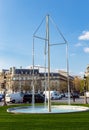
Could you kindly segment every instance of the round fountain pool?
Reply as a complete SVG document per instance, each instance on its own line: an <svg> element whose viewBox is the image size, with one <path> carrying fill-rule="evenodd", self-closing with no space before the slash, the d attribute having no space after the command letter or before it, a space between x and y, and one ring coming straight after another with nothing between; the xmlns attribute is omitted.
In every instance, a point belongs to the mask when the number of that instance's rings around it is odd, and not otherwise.
<svg viewBox="0 0 89 130"><path fill-rule="evenodd" d="M28 106L24 107L16 107L7 109L7 112L16 113L35 113L36 114L45 113L49 114L47 113L63 113L78 112L85 111L89 111L89 107L78 106L64 105L55 106L57 105L53 106L51 106L51 112L48 112L48 108L43 106L36 106L34 107L30 106L26 107Z"/></svg>

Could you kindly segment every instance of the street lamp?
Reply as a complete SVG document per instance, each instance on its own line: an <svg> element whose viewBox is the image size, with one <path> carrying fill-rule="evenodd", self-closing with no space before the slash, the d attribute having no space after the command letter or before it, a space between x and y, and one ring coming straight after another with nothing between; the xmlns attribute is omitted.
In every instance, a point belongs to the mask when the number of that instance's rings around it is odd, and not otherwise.
<svg viewBox="0 0 89 130"><path fill-rule="evenodd" d="M87 104L87 100L86 93L86 78L87 78L84 74L84 104Z"/></svg>

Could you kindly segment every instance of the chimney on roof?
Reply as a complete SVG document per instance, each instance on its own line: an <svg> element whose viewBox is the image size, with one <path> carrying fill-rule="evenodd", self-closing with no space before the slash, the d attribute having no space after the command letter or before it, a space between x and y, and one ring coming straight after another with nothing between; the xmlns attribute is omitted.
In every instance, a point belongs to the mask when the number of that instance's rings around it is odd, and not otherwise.
<svg viewBox="0 0 89 130"><path fill-rule="evenodd" d="M12 74L15 74L15 67L12 67Z"/></svg>
<svg viewBox="0 0 89 130"><path fill-rule="evenodd" d="M20 66L20 69L22 69L22 66Z"/></svg>

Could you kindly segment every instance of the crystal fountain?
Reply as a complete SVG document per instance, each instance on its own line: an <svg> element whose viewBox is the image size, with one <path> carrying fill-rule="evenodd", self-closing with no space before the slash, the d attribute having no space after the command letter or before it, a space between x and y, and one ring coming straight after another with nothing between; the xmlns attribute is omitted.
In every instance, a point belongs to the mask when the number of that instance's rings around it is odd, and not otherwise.
<svg viewBox="0 0 89 130"><path fill-rule="evenodd" d="M43 38L36 35L36 34L40 27L43 21L43 19L40 25L36 30L33 36L33 83L32 98L32 106L24 107L18 107L10 108L6 111L8 112L17 113L63 113L76 112L89 110L89 108L88 107L76 106L71 106L70 103L70 94L69 79L69 72L68 57L68 44L66 40L60 31L55 23L54 24L58 32L64 41L64 43L55 44L51 45L53 44L50 44L49 37L49 15L47 15L46 18L46 38ZM51 46L56 45L60 45L62 44L66 44L66 57L67 71L67 75L68 91L68 105L58 105L60 106L54 105L56 106L51 106L50 91L50 46L53 45ZM47 45L47 54L45 50L45 55L48 54L48 88L49 94L48 103L48 107L46 104L46 99L45 102L45 107L43 106L35 106L34 97L35 90L34 89L34 39L37 38L38 38L42 40L45 40L45 48ZM45 87L45 92L46 90L46 85ZM51 18L52 22L54 21ZM46 69L46 65L45 63L45 67ZM45 49L46 51L46 48ZM46 74L46 71L45 72Z"/></svg>

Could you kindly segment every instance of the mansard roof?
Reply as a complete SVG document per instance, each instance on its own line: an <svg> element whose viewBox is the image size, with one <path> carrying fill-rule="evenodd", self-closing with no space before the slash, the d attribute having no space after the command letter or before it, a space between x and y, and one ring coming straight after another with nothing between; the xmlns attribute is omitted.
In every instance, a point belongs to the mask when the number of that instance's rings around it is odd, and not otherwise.
<svg viewBox="0 0 89 130"><path fill-rule="evenodd" d="M54 77L59 76L59 73L55 73L51 72L50 75L51 76L56 76ZM48 73L39 73L39 76L46 76L44 75L48 76Z"/></svg>
<svg viewBox="0 0 89 130"><path fill-rule="evenodd" d="M29 75L33 74L33 69L15 69L15 74L31 74ZM39 74L39 70L38 69L34 69L34 74Z"/></svg>

